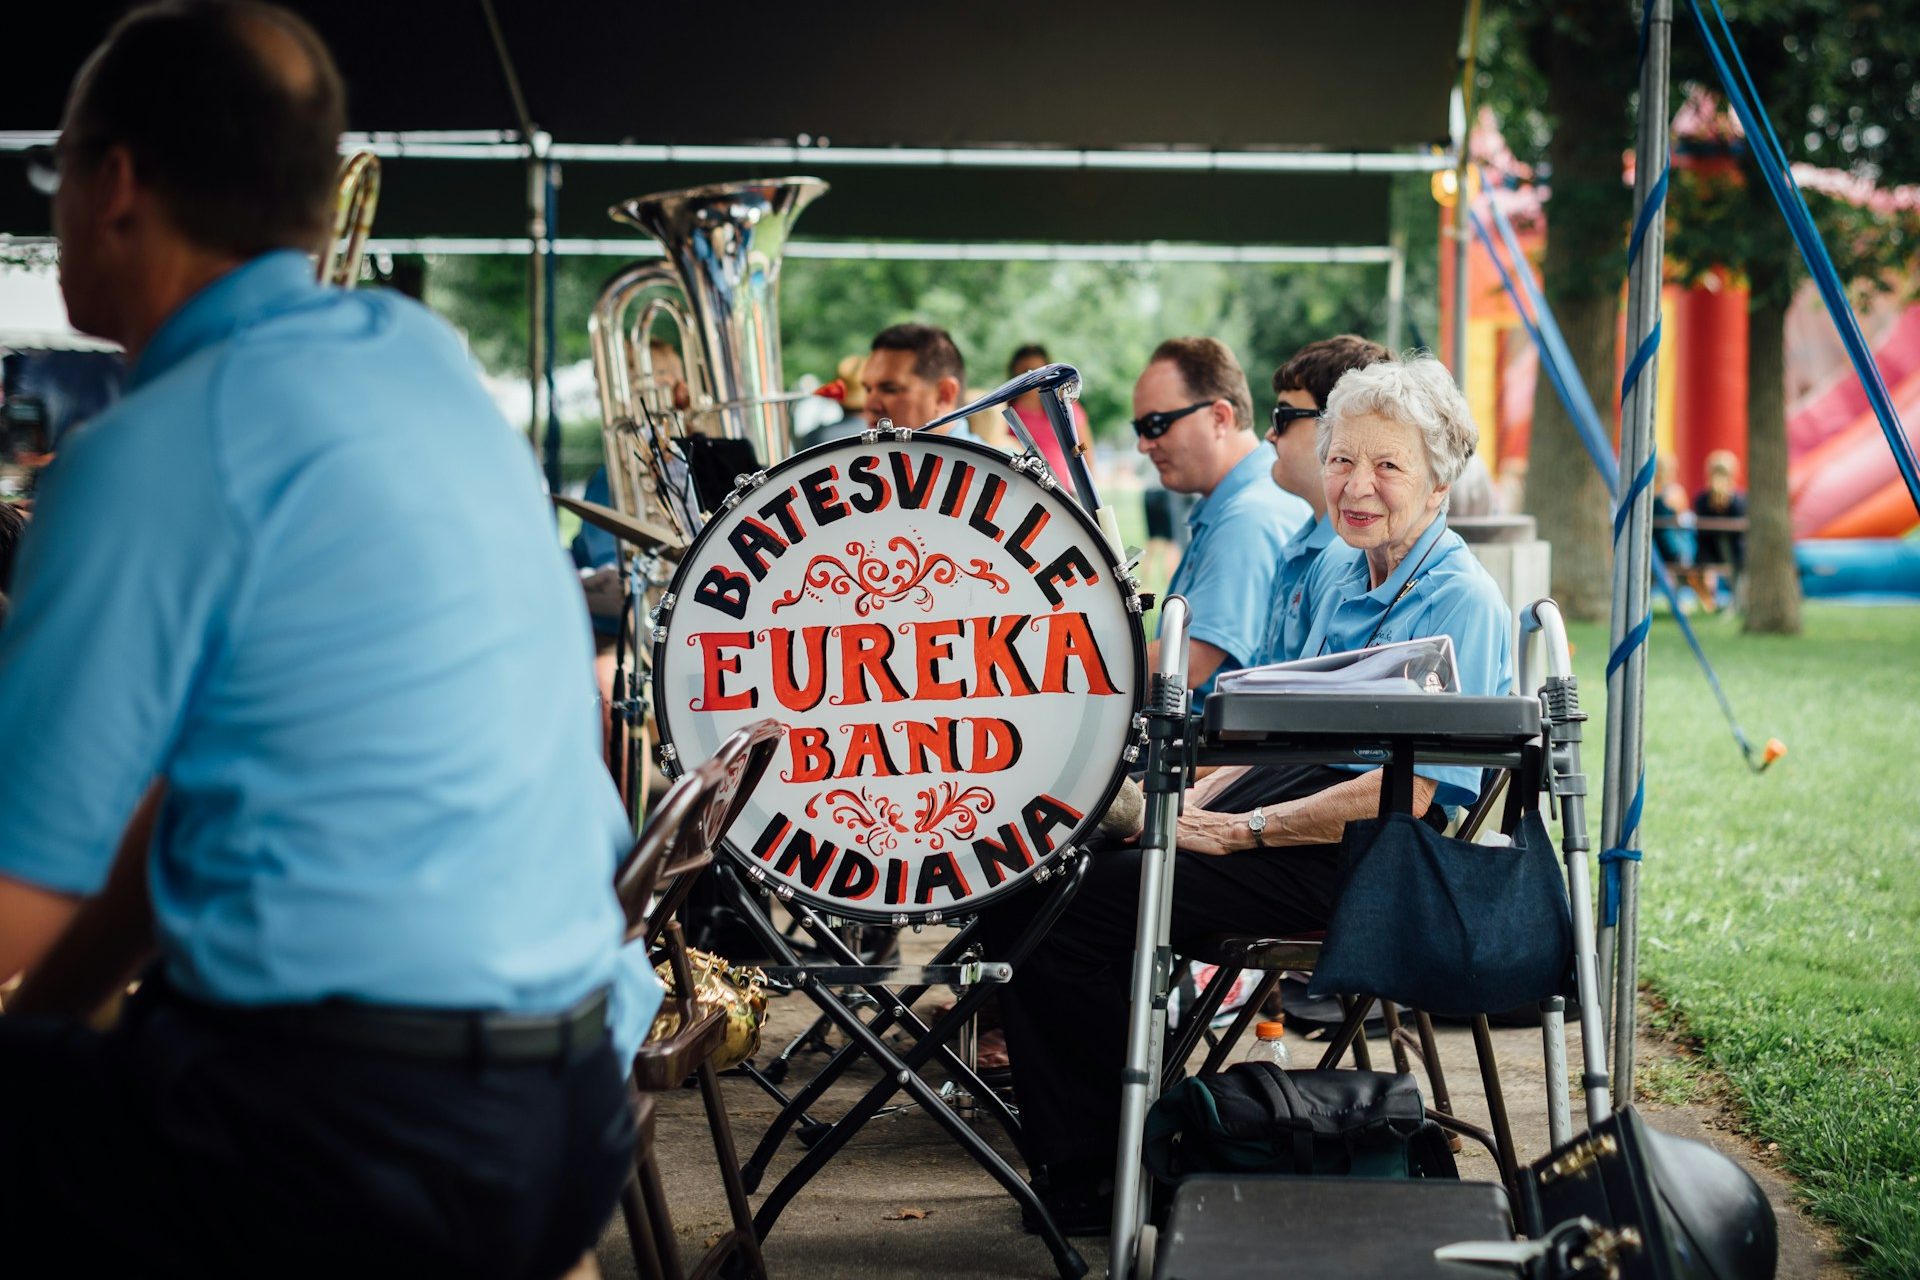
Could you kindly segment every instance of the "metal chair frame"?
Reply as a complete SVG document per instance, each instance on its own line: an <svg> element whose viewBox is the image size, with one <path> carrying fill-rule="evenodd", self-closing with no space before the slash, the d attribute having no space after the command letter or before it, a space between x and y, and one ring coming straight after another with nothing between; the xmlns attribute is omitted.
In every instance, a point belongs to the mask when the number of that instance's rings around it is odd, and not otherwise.
<svg viewBox="0 0 1920 1280"><path fill-rule="evenodd" d="M1486 1013L1468 1018L1491 1126L1483 1129L1455 1115L1431 1017L1425 1010L1414 1010L1414 1027L1403 1026L1396 1003L1365 994L1341 997L1346 1017L1317 1064L1320 1069L1333 1069L1349 1049L1359 1070L1373 1069L1363 1026L1376 1002L1381 1007L1395 1072L1410 1073L1410 1052L1419 1054L1428 1079L1433 1118L1446 1129L1479 1142L1494 1157L1503 1185L1517 1198L1521 1171ZM1191 957L1218 967L1175 1038L1160 1085L1162 1092L1174 1085L1203 1034L1210 1040L1210 1050L1197 1075L1203 1078L1217 1073L1287 971L1311 973L1325 937L1324 933L1269 939L1223 937L1211 940L1209 952ZM1540 752L1531 749L1513 767L1488 771L1488 782L1459 825L1459 838L1476 839L1499 801L1507 794L1523 795L1540 790ZM1263 978L1224 1035L1213 1036L1209 1023L1237 977L1248 968L1261 970ZM1564 1001L1557 998L1542 1015L1564 1010ZM1564 1089L1564 1070L1558 1084Z"/></svg>
<svg viewBox="0 0 1920 1280"><path fill-rule="evenodd" d="M1573 932L1585 1071L1581 1074L1590 1124L1612 1113L1605 1066L1605 1028L1597 981L1591 883L1584 809L1586 782L1578 757L1582 720L1564 627L1553 601L1538 601L1521 614L1524 630L1545 632L1549 673L1540 688L1539 732L1517 740L1511 731L1480 730L1479 718L1497 726L1505 699L1469 699L1421 704L1423 709L1445 707L1453 724L1443 731L1400 724L1333 734L1289 735L1289 742L1232 741L1229 732L1210 740L1188 712L1185 672L1189 610L1183 598L1171 597L1162 607L1161 669L1154 674L1147 710L1147 809L1126 1067L1124 1071L1109 1274L1122 1278L1150 1272L1155 1236L1146 1222L1146 1191L1140 1148L1147 1110L1161 1086L1167 1007L1174 966L1169 940L1175 833L1183 791L1196 763L1223 764L1329 760L1383 763L1382 812L1411 812L1415 757L1511 769L1526 763L1517 752L1538 751L1547 789L1559 812ZM1543 1043L1548 1079L1550 1137L1556 1147L1572 1134L1565 1101L1566 1063L1562 1014L1550 1004L1543 1008ZM1359 1039L1370 998L1356 1001L1326 1054L1328 1063L1337 1062ZM1476 1024L1476 1045L1484 1064L1491 1061L1491 1036ZM1329 756L1329 739L1339 739L1341 750Z"/></svg>
<svg viewBox="0 0 1920 1280"><path fill-rule="evenodd" d="M615 886L627 919L627 937L666 955L676 992L665 1007L677 1015L677 1030L640 1048L630 1069L637 1124L634 1170L622 1192L621 1206L637 1268L645 1280L683 1280L677 1245L653 1147L654 1096L676 1089L691 1076L697 1078L732 1223L697 1264L690 1280L705 1280L737 1257L746 1276L764 1280L766 1271L713 1058L726 1034L725 1013L715 1008L702 1013L696 1005L694 979L677 913L697 877L712 864L714 847L769 764L781 733L777 723L766 719L730 735L714 758L690 773L670 790L616 873Z"/></svg>

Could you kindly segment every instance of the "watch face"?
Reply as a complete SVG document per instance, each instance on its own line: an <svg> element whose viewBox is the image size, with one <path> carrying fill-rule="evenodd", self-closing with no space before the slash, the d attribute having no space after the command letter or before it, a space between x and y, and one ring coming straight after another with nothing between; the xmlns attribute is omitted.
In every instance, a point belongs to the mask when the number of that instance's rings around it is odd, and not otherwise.
<svg viewBox="0 0 1920 1280"><path fill-rule="evenodd" d="M1255 810L1248 820L1248 825L1250 830L1257 834L1263 831L1267 823L1263 810Z"/></svg>

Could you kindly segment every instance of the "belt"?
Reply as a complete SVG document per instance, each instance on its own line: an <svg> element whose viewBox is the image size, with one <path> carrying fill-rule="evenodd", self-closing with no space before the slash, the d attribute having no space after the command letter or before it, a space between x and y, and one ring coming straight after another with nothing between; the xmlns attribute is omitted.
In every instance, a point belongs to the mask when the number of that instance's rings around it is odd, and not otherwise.
<svg viewBox="0 0 1920 1280"><path fill-rule="evenodd" d="M212 1005L168 988L165 998L203 1017L233 1027L346 1048L426 1060L471 1062L477 1065L514 1065L573 1062L590 1054L606 1041L608 992L601 987L568 1009L545 1015L476 1010L449 1010L368 1004L337 1000L305 1005L250 1007Z"/></svg>

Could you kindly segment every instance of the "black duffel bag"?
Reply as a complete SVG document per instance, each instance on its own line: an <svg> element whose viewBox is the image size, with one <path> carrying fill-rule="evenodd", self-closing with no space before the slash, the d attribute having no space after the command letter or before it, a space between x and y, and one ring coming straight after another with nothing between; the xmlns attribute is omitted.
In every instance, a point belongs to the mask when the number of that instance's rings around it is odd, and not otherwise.
<svg viewBox="0 0 1920 1280"><path fill-rule="evenodd" d="M1412 1076L1353 1070L1283 1070L1269 1062L1240 1063L1213 1077L1183 1079L1154 1103L1146 1121L1144 1155L1148 1170L1167 1183L1194 1173L1334 1174L1367 1177L1459 1177L1445 1132L1427 1116Z"/></svg>

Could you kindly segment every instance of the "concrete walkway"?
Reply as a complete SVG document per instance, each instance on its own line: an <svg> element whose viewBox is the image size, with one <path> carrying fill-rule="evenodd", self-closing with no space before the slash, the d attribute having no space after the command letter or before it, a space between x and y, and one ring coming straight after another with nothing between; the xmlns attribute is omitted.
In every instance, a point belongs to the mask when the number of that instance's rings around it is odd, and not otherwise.
<svg viewBox="0 0 1920 1280"><path fill-rule="evenodd" d="M1044 1245L1021 1230L1016 1204L923 1113L911 1107L875 1120L789 1205L764 1244L771 1276L810 1280L938 1274L945 1280L1054 1276ZM699 1094L689 1088L664 1101L657 1120L661 1162L684 1260L690 1268L727 1220ZM1830 1238L1792 1207L1790 1185L1710 1106L1670 1107L1643 1101L1640 1110L1663 1131L1708 1142L1744 1162L1772 1198L1782 1234L1781 1280L1837 1280L1845 1276ZM1513 1029L1493 1033L1509 1111L1523 1162L1548 1149L1539 1031ZM1465 1027L1438 1028L1443 1066L1459 1115L1483 1126L1488 1122L1470 1035ZM733 1078L724 1083L738 1146L744 1159L764 1133L778 1108L749 1080ZM816 1007L799 995L775 1001L759 1061L765 1062L812 1019ZM637 1274L617 1215L598 1251L600 1266L608 1280ZM818 1114L831 1119L879 1076L864 1064L832 1091ZM1493 1160L1470 1141L1459 1157L1463 1179L1497 1181ZM944 929L904 937L907 962L922 960L946 937ZM1074 1240L1095 1277L1105 1272L1105 1240ZM1021 1167L999 1127L983 1117L975 1124L1013 1164ZM761 1192L796 1162L803 1149L790 1138ZM1311 1065L1320 1047L1288 1036L1296 1065ZM803 1054L796 1060L795 1085L825 1056ZM1641 1062L1673 1051L1642 1037ZM1568 1053L1576 1079L1581 1056L1575 1029ZM1376 1066L1388 1062L1384 1042L1374 1041ZM1284 1251L1285 1224L1276 1224L1273 1246ZM1578 1096L1571 1102L1577 1130L1584 1117ZM1423 1097L1432 1091L1421 1076Z"/></svg>

